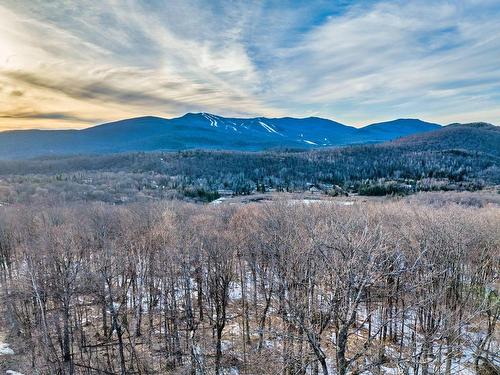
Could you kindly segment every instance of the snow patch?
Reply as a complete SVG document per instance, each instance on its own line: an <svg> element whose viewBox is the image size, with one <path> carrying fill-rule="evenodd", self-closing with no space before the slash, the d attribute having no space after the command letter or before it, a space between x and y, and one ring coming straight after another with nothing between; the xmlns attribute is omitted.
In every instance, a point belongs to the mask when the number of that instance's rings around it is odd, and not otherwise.
<svg viewBox="0 0 500 375"><path fill-rule="evenodd" d="M289 204L294 205L298 204L313 205L333 205L346 206L350 206L354 205L355 201L341 201L337 200L321 199L310 199L307 198L303 199L297 199L299 200L292 199L288 201Z"/></svg>
<svg viewBox="0 0 500 375"><path fill-rule="evenodd" d="M219 198L211 202L210 203L210 204L215 205L217 205L222 203L227 200L225 199L227 198L222 197L220 198Z"/></svg>
<svg viewBox="0 0 500 375"><path fill-rule="evenodd" d="M354 205L354 201L335 201L335 204L346 206L350 206Z"/></svg>
<svg viewBox="0 0 500 375"><path fill-rule="evenodd" d="M210 126L214 127L218 127L217 121L215 117L211 115L206 113L202 113L203 116L210 122Z"/></svg>
<svg viewBox="0 0 500 375"><path fill-rule="evenodd" d="M228 340L222 340L221 343L221 347L222 351L228 351L232 349L233 349L234 346L232 342Z"/></svg>
<svg viewBox="0 0 500 375"><path fill-rule="evenodd" d="M273 133L280 135L282 135L278 132L273 128L269 125L261 121L259 121L259 124L267 130L268 132Z"/></svg>
<svg viewBox="0 0 500 375"><path fill-rule="evenodd" d="M242 297L242 292L241 285L237 283L232 283L232 285L230 285L229 296L232 300L240 300Z"/></svg>
<svg viewBox="0 0 500 375"><path fill-rule="evenodd" d="M13 350L10 348L8 344L4 343L0 343L0 355L13 355L15 354Z"/></svg>

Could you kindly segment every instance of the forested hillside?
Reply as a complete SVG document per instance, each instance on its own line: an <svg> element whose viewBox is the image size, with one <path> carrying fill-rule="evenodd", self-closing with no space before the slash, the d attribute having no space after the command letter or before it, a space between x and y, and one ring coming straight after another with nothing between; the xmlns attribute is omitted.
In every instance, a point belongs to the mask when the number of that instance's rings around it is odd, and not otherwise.
<svg viewBox="0 0 500 375"><path fill-rule="evenodd" d="M283 151L256 153L237 152L193 151L170 153L137 153L0 162L0 201L10 203L41 199L92 200L115 202L156 198L185 198L199 200L212 200L223 194L249 194L253 192L280 191L305 191L313 185L328 194L360 193L367 195L406 194L418 191L439 190L475 190L500 183L500 128L485 124L450 125L440 130L377 145L354 146L335 149L304 152Z"/></svg>

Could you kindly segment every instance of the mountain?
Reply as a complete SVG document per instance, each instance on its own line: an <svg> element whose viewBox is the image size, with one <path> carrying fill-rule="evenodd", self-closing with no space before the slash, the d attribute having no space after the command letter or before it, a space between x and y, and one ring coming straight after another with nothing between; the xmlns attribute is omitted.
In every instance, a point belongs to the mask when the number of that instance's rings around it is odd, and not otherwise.
<svg viewBox="0 0 500 375"><path fill-rule="evenodd" d="M378 143L408 135L438 129L440 125L413 119L402 119L370 125L360 129L330 120L316 117L300 118L267 118L263 117L251 118L227 118L207 113L189 113L181 117L170 119L149 116L129 119L104 124L81 130L65 130L61 131L41 130L11 131L0 133L0 159L28 158L37 156L163 150L208 149L219 149L249 151L255 151L278 148L305 149L364 143Z"/></svg>
<svg viewBox="0 0 500 375"><path fill-rule="evenodd" d="M396 120L369 125L359 129L358 135L366 142L370 141L373 142L381 142L391 140L395 138L394 135L396 134L400 137L407 136L412 134L430 131L440 128L439 124L425 122L417 119L400 119Z"/></svg>

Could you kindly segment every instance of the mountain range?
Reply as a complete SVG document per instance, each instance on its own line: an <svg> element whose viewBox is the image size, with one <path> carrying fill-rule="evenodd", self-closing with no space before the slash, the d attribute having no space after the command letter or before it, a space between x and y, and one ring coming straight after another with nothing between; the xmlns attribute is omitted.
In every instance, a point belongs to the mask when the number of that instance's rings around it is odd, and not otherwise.
<svg viewBox="0 0 500 375"><path fill-rule="evenodd" d="M129 119L108 123L80 130L30 130L6 131L0 133L0 159L20 159L40 156L105 153L136 151L203 149L217 149L251 151L274 149L309 149L354 144L379 143L414 134L437 130L441 125L422 121L417 119L402 119L372 124L361 128L357 128L326 119L316 117L300 118L267 118L263 117L249 118L228 118L206 113L189 113L181 117L170 119L148 116Z"/></svg>

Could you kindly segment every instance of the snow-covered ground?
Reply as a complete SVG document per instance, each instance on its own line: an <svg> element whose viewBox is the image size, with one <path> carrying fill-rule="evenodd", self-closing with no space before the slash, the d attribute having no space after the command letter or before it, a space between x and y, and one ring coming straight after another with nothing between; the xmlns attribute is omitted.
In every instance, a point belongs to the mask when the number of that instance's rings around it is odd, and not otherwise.
<svg viewBox="0 0 500 375"><path fill-rule="evenodd" d="M282 135L276 131L273 127L261 121L259 121L259 124L264 128L270 133L274 133L280 135Z"/></svg>
<svg viewBox="0 0 500 375"><path fill-rule="evenodd" d="M1 342L0 343L0 355L13 355L15 354L13 350L12 350L8 344Z"/></svg>
<svg viewBox="0 0 500 375"><path fill-rule="evenodd" d="M2 356L8 356L16 354L12 348L10 348L9 344L2 342L0 342L0 362ZM11 375L25 375L21 373L13 370L8 370L7 369L6 374Z"/></svg>

